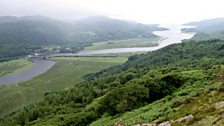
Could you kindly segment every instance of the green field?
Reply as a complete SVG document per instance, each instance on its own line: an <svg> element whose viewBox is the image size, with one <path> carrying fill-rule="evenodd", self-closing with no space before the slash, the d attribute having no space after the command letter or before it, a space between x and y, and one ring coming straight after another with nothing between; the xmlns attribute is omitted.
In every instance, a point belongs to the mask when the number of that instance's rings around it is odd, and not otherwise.
<svg viewBox="0 0 224 126"><path fill-rule="evenodd" d="M146 47L157 46L158 44L158 42L160 38L158 37L156 38L139 38L123 40L115 41L110 41L94 43L93 42L92 46L88 47L85 48L84 51L99 50L105 49L118 48L123 48L140 47Z"/></svg>
<svg viewBox="0 0 224 126"><path fill-rule="evenodd" d="M116 53L102 54L97 54L87 55L91 57L91 56L94 57L118 57L123 58L121 57L125 58L129 57L133 55L144 54L149 53L147 52L127 52L123 53Z"/></svg>
<svg viewBox="0 0 224 126"><path fill-rule="evenodd" d="M22 71L31 67L32 67L33 63L32 62L27 60L28 59L22 58L20 59L14 60L2 62L0 62L0 76L1 76L11 73Z"/></svg>
<svg viewBox="0 0 224 126"><path fill-rule="evenodd" d="M60 57L52 59L57 62L55 66L53 66L50 70L43 74L38 76L31 80L24 83L18 84L13 84L5 86L0 87L0 117L13 111L19 108L19 107L27 105L29 103L35 102L39 100L43 97L45 93L57 90L65 89L67 87L72 86L82 81L83 81L83 76L87 74L96 72L114 65L122 63L126 61L128 57L109 57L105 58L101 57L77 57L71 58Z"/></svg>

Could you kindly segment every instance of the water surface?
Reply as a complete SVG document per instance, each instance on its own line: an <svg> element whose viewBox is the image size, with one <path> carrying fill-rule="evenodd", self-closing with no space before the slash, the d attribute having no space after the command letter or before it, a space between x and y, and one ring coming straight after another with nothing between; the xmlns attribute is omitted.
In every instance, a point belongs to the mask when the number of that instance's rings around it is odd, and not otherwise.
<svg viewBox="0 0 224 126"><path fill-rule="evenodd" d="M19 72L10 74L0 77L0 86L2 85L14 83L22 82L32 79L32 78L45 72L52 67L55 63L55 62L47 60L43 60L39 58L33 58L31 59L34 64L34 66L26 70Z"/></svg>
<svg viewBox="0 0 224 126"><path fill-rule="evenodd" d="M165 27L170 29L171 30L162 31L158 31L152 32L155 34L162 37L162 39L163 40L159 41L159 46L153 47L145 47L125 48L118 48L101 50L89 51L81 51L77 53L54 54L50 56L82 56L96 54L102 54L117 53L134 52L153 51L162 48L171 44L178 43L185 39L189 39L193 37L194 33L183 33L182 34L181 29L185 27L190 27L188 26L166 25L163 25L160 27ZM33 67L23 71L16 73L14 73L0 77L0 86L2 85L14 83L23 82L31 79L45 72L51 68L55 63L55 62L47 60L44 60L40 58L32 58L32 60L35 64Z"/></svg>
<svg viewBox="0 0 224 126"><path fill-rule="evenodd" d="M158 42L159 44L158 46L152 47L142 47L126 48L122 48L106 49L102 50L86 51L81 51L77 53L75 53L57 54L59 56L78 56L78 55L82 56L96 54L104 54L117 53L134 52L139 52L152 51L157 50L166 46L171 45L169 44L179 43L183 40L185 39L189 39L193 37L195 33L185 33L181 32L182 27L183 28L188 28L193 26L172 25L161 25L161 27L164 27L169 29L170 30L162 31L157 31L153 32L154 34L159 36L163 38Z"/></svg>

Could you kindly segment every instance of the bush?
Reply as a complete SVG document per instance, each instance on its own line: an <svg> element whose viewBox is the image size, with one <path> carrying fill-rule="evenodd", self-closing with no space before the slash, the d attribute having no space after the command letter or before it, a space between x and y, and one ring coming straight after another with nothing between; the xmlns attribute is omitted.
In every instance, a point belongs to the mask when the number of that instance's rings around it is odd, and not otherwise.
<svg viewBox="0 0 224 126"><path fill-rule="evenodd" d="M65 120L65 124L71 126L69 125L76 126L86 126L92 122L93 121L97 119L98 117L97 113L96 113L92 111L88 112L81 112L76 114L69 117L66 117Z"/></svg>
<svg viewBox="0 0 224 126"><path fill-rule="evenodd" d="M122 113L126 111L134 109L144 105L147 103L148 95L148 89L146 88L142 85L134 84L129 84L131 85L127 85L121 88L116 88L110 92L100 101L101 105L99 110L101 113L106 112L107 112L111 115L116 115L114 114Z"/></svg>
<svg viewBox="0 0 224 126"><path fill-rule="evenodd" d="M169 74L167 75L153 79L154 80L146 80L142 82L148 89L149 91L149 98L148 102L152 102L161 98L172 93L183 84L184 84L184 79L180 76L176 74Z"/></svg>

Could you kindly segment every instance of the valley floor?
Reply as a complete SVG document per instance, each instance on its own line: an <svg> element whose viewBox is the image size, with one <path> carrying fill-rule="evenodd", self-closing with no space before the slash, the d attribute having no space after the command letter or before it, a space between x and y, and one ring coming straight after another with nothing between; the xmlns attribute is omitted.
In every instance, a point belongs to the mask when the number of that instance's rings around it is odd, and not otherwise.
<svg viewBox="0 0 224 126"><path fill-rule="evenodd" d="M96 72L109 67L115 65L125 62L127 59L126 55L125 57L119 57L64 57L53 58L52 60L58 62L52 68L45 73L34 78L26 82L17 84L12 84L5 86L0 86L0 117L1 117L14 111L22 106L25 106L30 103L38 101L43 98L46 93L63 89L67 87L72 86L82 81L83 81L83 76L87 74ZM15 68L20 68L15 71L21 70L21 66L24 69L33 65L25 59L15 60L0 64L0 69L7 69L7 71L14 72Z"/></svg>
<svg viewBox="0 0 224 126"><path fill-rule="evenodd" d="M29 68L33 66L33 63L30 61L24 58L20 58L22 59L10 60L11 61L0 62L0 76L4 76L4 75L16 72L19 72Z"/></svg>
<svg viewBox="0 0 224 126"><path fill-rule="evenodd" d="M87 47L82 51L87 51L100 50L116 48L123 48L140 47L149 47L158 46L158 41L162 38L158 37L153 37L155 38L139 38L123 40L112 41L108 41L104 42L93 43L92 46Z"/></svg>
<svg viewBox="0 0 224 126"><path fill-rule="evenodd" d="M61 126L65 125L84 126L88 125L93 126L134 126L144 126L141 124L160 124L164 122L170 125L177 126L184 126L188 125L199 126L197 125L208 126L215 125L219 126L224 124L224 92L224 60L223 56L224 52L224 40L194 41L190 40L182 43L171 45L156 51L138 55L133 55L127 59L128 54L121 54L108 57L60 57L52 59L58 63L46 73L22 84L11 85L0 88L0 113L7 114L22 106L26 106L1 119L3 126L8 125L32 125L36 126L45 125L57 125ZM184 117L190 117L189 120L179 121Z"/></svg>

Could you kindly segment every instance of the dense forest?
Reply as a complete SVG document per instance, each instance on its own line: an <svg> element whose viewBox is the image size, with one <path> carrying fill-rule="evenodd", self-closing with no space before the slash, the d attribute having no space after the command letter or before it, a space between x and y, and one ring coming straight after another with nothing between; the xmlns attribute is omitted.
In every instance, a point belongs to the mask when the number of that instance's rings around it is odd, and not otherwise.
<svg viewBox="0 0 224 126"><path fill-rule="evenodd" d="M96 42L111 40L117 40L135 38L150 38L157 37L151 33L156 30L165 30L162 28L160 28L155 25L145 25L137 23L132 23L124 21L109 18L105 17L89 17L89 18L76 21L61 21L41 16L36 16L16 17L6 16L4 17L0 17L0 61L27 55L36 51L46 52L46 47L50 47L54 50L58 50L61 52L75 52L80 51L83 47L91 45L91 43Z"/></svg>
<svg viewBox="0 0 224 126"><path fill-rule="evenodd" d="M97 125L114 125L123 119L125 121L119 123L125 124L129 122L129 125L150 122L157 120L156 123L166 121L170 119L177 118L177 115L185 116L188 114L193 114L195 119L188 124L191 125L197 125L197 122L207 120L205 114L211 113L212 118L218 110L214 108L204 107L204 109L189 109L189 111L178 111L182 105L189 105L193 100L206 95L202 94L206 91L216 91L220 93L223 91L223 85L219 82L223 82L224 44L223 40L213 39L215 40L201 41L187 40L182 43L170 45L162 49L144 54L136 55L129 57L128 61L121 65L115 66L97 73L85 76L85 81L70 88L65 90L54 92L46 92L44 99L34 104L29 105L14 112L0 120L2 126L17 125L72 125L76 126ZM142 113L149 113L153 111L153 115L138 116L138 109ZM125 120L126 115L135 117L130 120ZM218 120L211 118L216 123L223 119L222 118ZM216 101L222 98L220 97L216 97ZM162 104L167 105L164 109ZM182 98L177 101L176 98ZM150 107L151 104L156 107ZM183 126L187 122L183 122ZM161 103L160 108L158 105ZM114 122L109 121L114 120Z"/></svg>

